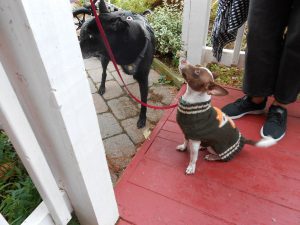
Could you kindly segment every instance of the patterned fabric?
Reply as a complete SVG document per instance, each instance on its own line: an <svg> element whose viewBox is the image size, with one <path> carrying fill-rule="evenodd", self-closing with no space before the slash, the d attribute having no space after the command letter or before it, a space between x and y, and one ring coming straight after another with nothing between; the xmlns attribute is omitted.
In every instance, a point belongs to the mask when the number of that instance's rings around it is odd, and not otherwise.
<svg viewBox="0 0 300 225"><path fill-rule="evenodd" d="M225 45L235 40L239 28L244 24L247 19L249 6L249 0L219 0L219 3L217 13L213 27L212 36L213 54L219 62L222 56L222 51Z"/></svg>
<svg viewBox="0 0 300 225"><path fill-rule="evenodd" d="M205 102L197 104L190 104L186 102L181 98L179 102L178 109L179 112L185 114L195 114L202 113L210 109L211 107L210 101Z"/></svg>
<svg viewBox="0 0 300 225"><path fill-rule="evenodd" d="M190 104L186 102L181 98L179 102L176 119L185 136L186 139L196 140L201 141L201 146L206 147L211 146L220 157L222 161L227 161L231 159L241 150L244 145L244 139L240 132L236 129L232 121L219 109L211 106L210 101L196 104Z"/></svg>

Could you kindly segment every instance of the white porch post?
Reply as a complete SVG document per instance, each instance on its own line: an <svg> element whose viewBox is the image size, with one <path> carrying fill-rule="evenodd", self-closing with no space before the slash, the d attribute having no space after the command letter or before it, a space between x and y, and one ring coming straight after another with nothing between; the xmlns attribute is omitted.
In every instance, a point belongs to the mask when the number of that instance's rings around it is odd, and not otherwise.
<svg viewBox="0 0 300 225"><path fill-rule="evenodd" d="M187 53L187 60L194 64L202 64L204 59L206 41L208 30L209 18L210 14L211 0L184 0L183 22L182 35L182 40L184 49Z"/></svg>
<svg viewBox="0 0 300 225"><path fill-rule="evenodd" d="M243 24L238 30L237 36L235 42L233 53L232 62L233 65L238 65L240 56L240 51L242 46L242 42L245 26L245 24Z"/></svg>
<svg viewBox="0 0 300 225"><path fill-rule="evenodd" d="M6 132L9 136L18 154L31 177L34 183L48 208L48 209L57 225L65 225L71 219L71 215L65 200L64 200L61 192L58 187L44 156L32 130L27 120L15 94L11 86L0 62L0 120Z"/></svg>
<svg viewBox="0 0 300 225"><path fill-rule="evenodd" d="M108 169L96 115L85 72L83 62L74 28L69 1L51 0L8 0L0 0L0 60L27 118L48 162L50 168L58 184L67 194L81 224L87 225L108 224L114 224L118 218L118 211Z"/></svg>
<svg viewBox="0 0 300 225"><path fill-rule="evenodd" d="M0 216L0 224L3 225L9 225L5 219L2 215L1 213Z"/></svg>

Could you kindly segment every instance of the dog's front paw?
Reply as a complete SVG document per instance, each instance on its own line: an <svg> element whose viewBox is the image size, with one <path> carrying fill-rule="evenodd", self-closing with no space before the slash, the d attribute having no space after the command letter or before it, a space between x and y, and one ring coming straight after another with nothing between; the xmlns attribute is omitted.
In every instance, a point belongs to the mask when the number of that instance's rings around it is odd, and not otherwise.
<svg viewBox="0 0 300 225"><path fill-rule="evenodd" d="M139 118L138 122L137 123L137 128L139 129L145 127L146 123L146 118Z"/></svg>
<svg viewBox="0 0 300 225"><path fill-rule="evenodd" d="M102 95L105 93L105 87L101 86L100 85L98 92L101 96Z"/></svg>
<svg viewBox="0 0 300 225"><path fill-rule="evenodd" d="M187 146L184 144L180 144L182 145L178 145L176 148L176 150L177 150L182 152L187 150Z"/></svg>
<svg viewBox="0 0 300 225"><path fill-rule="evenodd" d="M209 154L207 155L206 155L204 159L208 161L218 161L222 159L217 155L213 154Z"/></svg>
<svg viewBox="0 0 300 225"><path fill-rule="evenodd" d="M188 175L196 173L195 172L196 164L190 163L187 168L185 173Z"/></svg>

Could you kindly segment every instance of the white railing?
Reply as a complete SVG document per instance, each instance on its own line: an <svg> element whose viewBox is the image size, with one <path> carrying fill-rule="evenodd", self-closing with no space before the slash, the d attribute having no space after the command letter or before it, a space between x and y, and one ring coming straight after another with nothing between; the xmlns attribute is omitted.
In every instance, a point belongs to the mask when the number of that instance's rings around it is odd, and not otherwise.
<svg viewBox="0 0 300 225"><path fill-rule="evenodd" d="M70 220L71 216L67 205L62 196L62 194L58 187L38 142L32 129L25 115L14 91L6 75L1 62L0 65L0 88L1 92L0 97L0 119L6 132L9 136L18 154L31 177L44 201L47 206L48 212L51 212L53 219L58 224L64 224L64 222ZM57 208L59 205L59 211Z"/></svg>
<svg viewBox="0 0 300 225"><path fill-rule="evenodd" d="M115 224L118 218L118 210L108 168L95 110L76 34L68 1L50 0L0 1L0 124L8 135L41 196L43 201L23 223L23 225L66 225L71 217L71 212L75 211L80 223L86 225L95 225L99 224L110 225ZM8 224L0 213L0 225Z"/></svg>
<svg viewBox="0 0 300 225"><path fill-rule="evenodd" d="M187 59L193 64L205 64L211 62L217 62L213 56L211 47L206 46L206 42L207 38L211 4L211 0L184 0L183 23L182 41L183 45L183 49L187 54ZM242 26L238 32L237 38L235 42L234 49L224 49L220 63L228 66L233 65L240 67L244 67L245 56L245 52L241 50L242 39L244 30L244 26Z"/></svg>
<svg viewBox="0 0 300 225"><path fill-rule="evenodd" d="M8 223L2 215L0 213L0 224L3 225L10 225Z"/></svg>

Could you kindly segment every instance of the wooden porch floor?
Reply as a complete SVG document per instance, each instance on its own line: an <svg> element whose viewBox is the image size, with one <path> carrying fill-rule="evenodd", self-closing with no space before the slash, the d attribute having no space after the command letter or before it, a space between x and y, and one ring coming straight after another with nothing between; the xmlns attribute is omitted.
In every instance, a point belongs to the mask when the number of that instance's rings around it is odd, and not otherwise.
<svg viewBox="0 0 300 225"><path fill-rule="evenodd" d="M252 225L261 224L272 224L293 225L300 224L300 101L289 106L288 127L287 136L275 146L267 149L261 149L246 145L238 156L228 163L212 162L206 162L203 158L204 152L200 153L197 165L196 175L186 176L184 172L189 160L188 153L176 152L175 147L183 141L183 136L175 121L176 109L167 111L152 133L150 138L145 142L132 161L115 187L115 191L121 218L118 224L123 225L133 224L140 225L188 225L209 224L213 225L224 224ZM256 140L260 138L259 132L264 120L265 115L257 116L249 115L235 121L240 130L245 136ZM227 103L231 102L243 94L239 91L229 88L230 94L224 97L214 97L212 103L216 106L221 107ZM183 93L182 89L176 99Z"/></svg>

